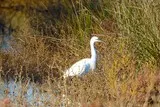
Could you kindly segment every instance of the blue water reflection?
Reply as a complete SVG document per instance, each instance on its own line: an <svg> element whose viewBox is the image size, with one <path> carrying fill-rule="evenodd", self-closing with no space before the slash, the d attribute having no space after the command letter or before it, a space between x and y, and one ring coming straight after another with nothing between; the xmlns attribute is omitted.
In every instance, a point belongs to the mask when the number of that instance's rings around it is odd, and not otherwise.
<svg viewBox="0 0 160 107"><path fill-rule="evenodd" d="M10 80L7 82L1 81L0 86L0 99L2 99L8 97L14 102L16 102L17 98L20 98L25 99L25 100L28 104L34 106L32 105L37 106L44 106L46 105L42 102L46 102L49 101L52 96L53 98L53 94L50 94L45 92L41 92L39 88L33 83L27 83L24 87L24 82L23 84L20 82L15 82L14 80Z"/></svg>

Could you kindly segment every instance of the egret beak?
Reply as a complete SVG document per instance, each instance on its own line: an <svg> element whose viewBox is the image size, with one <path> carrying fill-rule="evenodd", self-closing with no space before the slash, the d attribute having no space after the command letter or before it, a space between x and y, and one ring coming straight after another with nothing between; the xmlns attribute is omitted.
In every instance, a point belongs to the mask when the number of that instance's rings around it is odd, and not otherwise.
<svg viewBox="0 0 160 107"><path fill-rule="evenodd" d="M99 42L106 43L104 41L100 40L97 41Z"/></svg>

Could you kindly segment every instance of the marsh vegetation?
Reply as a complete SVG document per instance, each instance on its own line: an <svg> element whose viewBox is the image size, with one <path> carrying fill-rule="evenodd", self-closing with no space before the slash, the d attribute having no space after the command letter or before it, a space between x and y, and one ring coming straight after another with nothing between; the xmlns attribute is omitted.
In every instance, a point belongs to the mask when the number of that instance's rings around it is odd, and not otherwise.
<svg viewBox="0 0 160 107"><path fill-rule="evenodd" d="M128 0L38 0L16 0L12 1L2 0L0 4L0 26L1 46L8 46L1 49L0 56L0 73L1 77L0 88L0 99L7 98L11 100L8 106L19 107L90 107L142 107L160 107L160 74L159 70L160 62L160 12L160 4L159 0L136 0L132 1ZM105 44L96 44L98 56L97 68L94 72L90 72L86 75L80 78L69 78L65 83L62 77L64 71L74 63L80 59L87 57L90 57L90 50L89 41L93 34L104 34L99 38L105 42ZM5 42L4 38L8 35L12 37L7 40L8 45L2 45ZM12 93L13 89L8 88L13 86L15 92Z"/></svg>

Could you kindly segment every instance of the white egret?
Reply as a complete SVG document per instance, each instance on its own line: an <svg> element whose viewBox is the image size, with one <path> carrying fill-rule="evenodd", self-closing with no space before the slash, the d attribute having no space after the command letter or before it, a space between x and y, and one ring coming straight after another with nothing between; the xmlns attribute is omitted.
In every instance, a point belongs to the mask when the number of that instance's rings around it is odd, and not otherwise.
<svg viewBox="0 0 160 107"><path fill-rule="evenodd" d="M79 61L74 64L68 69L66 71L63 76L65 78L71 76L81 76L89 72L89 71L93 71L96 67L96 60L97 56L95 46L94 48L94 43L97 42L101 42L103 41L99 40L99 38L95 36L93 36L90 41L91 54L91 58L86 58Z"/></svg>

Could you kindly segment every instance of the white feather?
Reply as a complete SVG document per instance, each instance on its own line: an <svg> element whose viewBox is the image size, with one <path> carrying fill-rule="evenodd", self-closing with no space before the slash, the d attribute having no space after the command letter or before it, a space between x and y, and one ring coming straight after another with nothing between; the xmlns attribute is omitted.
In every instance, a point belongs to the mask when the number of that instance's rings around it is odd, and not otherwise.
<svg viewBox="0 0 160 107"><path fill-rule="evenodd" d="M81 76L87 73L92 70L93 71L96 67L96 57L97 59L96 51L94 47L94 43L97 42L102 42L97 38L99 37L94 37L96 36L92 37L90 41L91 53L91 58L86 58L79 61L72 65L70 68L66 70L63 76L65 78L71 76Z"/></svg>
<svg viewBox="0 0 160 107"><path fill-rule="evenodd" d="M90 59L88 58L84 59L83 59L79 61L74 64L68 69L66 71L64 75L64 77L73 76L77 75L80 76L88 72L90 68Z"/></svg>

